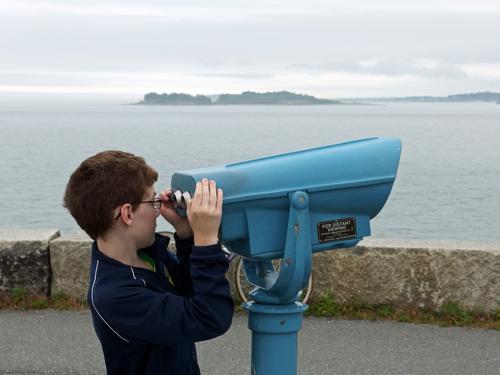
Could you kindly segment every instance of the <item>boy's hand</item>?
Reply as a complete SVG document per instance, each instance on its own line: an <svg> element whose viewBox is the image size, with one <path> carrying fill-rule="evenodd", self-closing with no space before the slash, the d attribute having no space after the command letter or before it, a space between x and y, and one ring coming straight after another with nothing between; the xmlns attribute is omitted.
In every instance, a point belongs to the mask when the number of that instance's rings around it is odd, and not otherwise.
<svg viewBox="0 0 500 375"><path fill-rule="evenodd" d="M170 196L174 193L169 189L159 194L160 199L162 199L162 205L160 209L160 214L174 227L177 234L179 238L183 239L188 238L193 236L193 232L186 217L183 217L178 214L171 201Z"/></svg>
<svg viewBox="0 0 500 375"><path fill-rule="evenodd" d="M201 182L197 182L194 197L186 201L188 219L194 234L194 242L196 246L204 246L216 244L218 241L218 232L221 221L222 213L223 194L222 189L217 189L215 180L208 181L205 177Z"/></svg>

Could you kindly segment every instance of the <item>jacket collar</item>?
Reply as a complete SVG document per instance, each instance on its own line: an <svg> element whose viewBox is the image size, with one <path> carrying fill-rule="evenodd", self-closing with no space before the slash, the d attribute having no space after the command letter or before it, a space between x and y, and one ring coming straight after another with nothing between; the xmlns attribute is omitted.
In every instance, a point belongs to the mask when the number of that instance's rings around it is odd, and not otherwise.
<svg viewBox="0 0 500 375"><path fill-rule="evenodd" d="M155 233L155 239L154 243L150 246L142 249L138 249L153 257L155 257L167 248L170 241L170 237ZM102 261L119 266L123 266L130 267L125 264L106 255L99 250L97 245L97 241L93 241L92 246L92 256Z"/></svg>

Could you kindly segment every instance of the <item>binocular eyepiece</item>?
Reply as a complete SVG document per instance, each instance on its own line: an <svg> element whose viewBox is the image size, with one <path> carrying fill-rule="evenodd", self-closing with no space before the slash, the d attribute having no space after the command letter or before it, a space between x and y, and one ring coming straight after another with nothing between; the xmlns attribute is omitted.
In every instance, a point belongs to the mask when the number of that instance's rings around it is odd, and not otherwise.
<svg viewBox="0 0 500 375"><path fill-rule="evenodd" d="M191 198L190 192L186 191L182 192L180 190L176 190L170 197L171 202L172 201L174 208L182 209L186 209L186 204L187 200Z"/></svg>

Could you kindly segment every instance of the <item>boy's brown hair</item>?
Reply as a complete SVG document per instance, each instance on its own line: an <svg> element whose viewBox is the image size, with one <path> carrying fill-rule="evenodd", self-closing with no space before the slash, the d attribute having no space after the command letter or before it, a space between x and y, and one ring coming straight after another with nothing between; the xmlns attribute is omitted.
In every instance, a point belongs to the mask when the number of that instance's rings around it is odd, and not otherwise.
<svg viewBox="0 0 500 375"><path fill-rule="evenodd" d="M118 151L104 151L84 160L71 176L65 190L64 199L64 205L75 219L81 228L94 240L103 235L113 224L113 210L122 204L140 202L148 188L155 183L159 175L154 169L147 165L143 158L126 152ZM133 205L133 209L137 209L137 205Z"/></svg>

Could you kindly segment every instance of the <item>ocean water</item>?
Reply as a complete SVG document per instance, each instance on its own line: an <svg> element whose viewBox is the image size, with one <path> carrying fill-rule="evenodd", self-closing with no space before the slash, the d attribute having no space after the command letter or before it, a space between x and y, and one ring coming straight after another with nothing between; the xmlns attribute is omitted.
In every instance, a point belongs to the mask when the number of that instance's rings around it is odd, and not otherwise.
<svg viewBox="0 0 500 375"><path fill-rule="evenodd" d="M500 105L481 103L467 104L445 103L386 103L382 105L320 106L238 106L216 107L176 106L161 107L127 106L114 103L66 104L34 105L0 105L0 228L59 228L64 235L80 230L62 206L62 197L69 176L82 160L102 150L119 149L143 156L159 173L156 191L168 187L172 172L184 169L222 164L373 136L399 137L402 141L403 150L396 182L386 206L372 222L372 236L379 238L446 239L490 241L500 241ZM168 225L159 217L158 229L169 229Z"/></svg>

